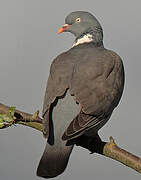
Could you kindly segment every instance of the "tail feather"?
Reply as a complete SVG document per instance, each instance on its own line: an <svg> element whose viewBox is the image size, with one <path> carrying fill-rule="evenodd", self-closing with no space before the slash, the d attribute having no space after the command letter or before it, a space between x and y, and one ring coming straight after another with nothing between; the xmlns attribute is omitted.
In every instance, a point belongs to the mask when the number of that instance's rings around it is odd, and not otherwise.
<svg viewBox="0 0 141 180"><path fill-rule="evenodd" d="M64 172L64 171L66 167L72 150L73 146L66 146L62 140L63 144L59 147L58 147L54 145L52 146L47 143L45 150L41 159L37 170L37 176L43 177L46 178L52 178L57 176Z"/></svg>
<svg viewBox="0 0 141 180"><path fill-rule="evenodd" d="M73 148L73 145L66 145L67 141L63 141L62 138L63 133L64 133L71 122L78 113L80 110L80 108L75 102L69 93L69 91L68 90L63 98L58 98L58 101L56 101L56 104L52 104L52 107L50 111L49 128L49 134L48 141L46 145L45 150L39 164L37 171L37 175L41 177L48 178L52 178L57 176L62 173L65 169L67 165L71 152ZM45 115L44 119L48 120L48 115Z"/></svg>

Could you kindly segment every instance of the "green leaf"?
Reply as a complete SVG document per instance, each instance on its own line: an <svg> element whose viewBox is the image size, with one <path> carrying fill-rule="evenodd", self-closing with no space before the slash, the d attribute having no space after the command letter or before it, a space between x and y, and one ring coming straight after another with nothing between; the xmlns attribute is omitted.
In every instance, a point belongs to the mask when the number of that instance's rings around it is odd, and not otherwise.
<svg viewBox="0 0 141 180"><path fill-rule="evenodd" d="M12 105L9 109L9 113L10 119L14 120L12 119L14 119L14 115L15 107L13 106Z"/></svg>
<svg viewBox="0 0 141 180"><path fill-rule="evenodd" d="M9 123L9 116L6 114L0 114L0 128L2 128L8 125Z"/></svg>
<svg viewBox="0 0 141 180"><path fill-rule="evenodd" d="M0 128L8 127L9 126L13 124L15 116L14 118L14 115L15 107L13 106L12 105L9 109L9 114L0 114Z"/></svg>

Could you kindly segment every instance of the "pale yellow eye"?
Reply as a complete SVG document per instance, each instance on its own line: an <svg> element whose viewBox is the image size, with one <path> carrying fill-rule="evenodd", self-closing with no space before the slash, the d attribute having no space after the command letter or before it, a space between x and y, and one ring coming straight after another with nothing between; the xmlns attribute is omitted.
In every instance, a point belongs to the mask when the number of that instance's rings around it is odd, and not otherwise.
<svg viewBox="0 0 141 180"><path fill-rule="evenodd" d="M81 20L81 18L77 18L76 21L76 22L80 22Z"/></svg>

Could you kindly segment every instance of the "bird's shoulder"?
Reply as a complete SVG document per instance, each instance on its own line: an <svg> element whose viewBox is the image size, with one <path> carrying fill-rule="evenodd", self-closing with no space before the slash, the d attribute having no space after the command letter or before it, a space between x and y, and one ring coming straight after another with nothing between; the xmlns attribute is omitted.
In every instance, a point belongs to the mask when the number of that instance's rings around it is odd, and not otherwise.
<svg viewBox="0 0 141 180"><path fill-rule="evenodd" d="M71 59L73 59L73 54L71 50L67 50L69 51L65 51L60 54L55 58L54 59L51 64L51 68L54 67L60 66L61 65L66 64L71 62Z"/></svg>
<svg viewBox="0 0 141 180"><path fill-rule="evenodd" d="M105 49L105 52L106 56L107 56L111 59L115 61L115 63L120 64L118 65L123 64L123 62L120 56L115 52L113 50Z"/></svg>

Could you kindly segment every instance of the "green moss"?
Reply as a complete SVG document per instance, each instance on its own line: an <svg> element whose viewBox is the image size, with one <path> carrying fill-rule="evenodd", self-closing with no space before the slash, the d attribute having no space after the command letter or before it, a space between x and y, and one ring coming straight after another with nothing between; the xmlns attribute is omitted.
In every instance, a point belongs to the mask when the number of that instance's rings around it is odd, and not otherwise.
<svg viewBox="0 0 141 180"><path fill-rule="evenodd" d="M42 132L43 129L42 124L34 122L26 122L18 121L17 124L21 124L26 126L31 127L38 130Z"/></svg>

